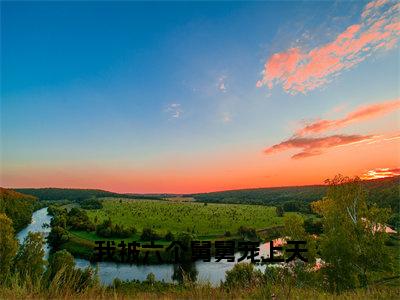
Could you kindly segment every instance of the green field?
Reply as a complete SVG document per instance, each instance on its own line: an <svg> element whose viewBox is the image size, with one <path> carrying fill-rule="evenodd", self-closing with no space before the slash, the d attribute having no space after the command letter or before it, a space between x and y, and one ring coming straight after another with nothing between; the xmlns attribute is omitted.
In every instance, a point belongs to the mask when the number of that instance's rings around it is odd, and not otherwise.
<svg viewBox="0 0 400 300"><path fill-rule="evenodd" d="M221 235L228 231L235 234L240 226L252 227L258 229L266 228L283 224L283 219L276 216L275 208L271 207L255 205L219 204L207 204L191 202L180 202L149 200L137 200L117 199L105 199L103 202L103 208L99 210L88 210L87 213L92 221L97 220L97 224L110 217L113 223L130 227L135 227L139 233L144 228L151 228L160 234L164 234L170 231L174 233L189 231L199 236L210 235Z"/></svg>

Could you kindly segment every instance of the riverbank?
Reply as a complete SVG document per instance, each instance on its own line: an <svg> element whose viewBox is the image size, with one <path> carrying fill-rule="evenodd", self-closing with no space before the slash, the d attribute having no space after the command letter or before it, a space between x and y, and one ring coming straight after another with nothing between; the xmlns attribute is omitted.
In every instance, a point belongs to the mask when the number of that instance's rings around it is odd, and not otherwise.
<svg viewBox="0 0 400 300"><path fill-rule="evenodd" d="M96 268L100 280L103 284L110 285L116 277L122 280L136 280L143 281L147 278L148 274L153 274L156 280L172 283L178 281L177 279L182 278L182 273L191 274L191 279L195 281L208 282L214 286L218 285L221 281L225 280L225 273L233 268L236 263L224 261L218 262L213 261L209 262L198 261L193 263L191 261L181 265L176 265L169 263L159 264L155 255L149 255L149 265L140 265L104 261L104 262L91 263L85 256L79 256L79 252L73 252L80 248L87 252L88 257L92 257L94 243L84 247L80 246L88 241L83 240L74 244L71 240L62 247L75 256L75 262L78 268L84 269L89 266ZM33 213L31 224L17 234L19 240L23 241L29 231L37 232L41 232L47 235L51 229L47 226L42 226L51 222L51 216L47 214L47 208L43 208ZM264 271L266 266L256 266L259 270ZM50 249L46 243L46 258ZM235 260L237 261L241 254L235 253ZM263 251L267 251L266 246L262 246Z"/></svg>

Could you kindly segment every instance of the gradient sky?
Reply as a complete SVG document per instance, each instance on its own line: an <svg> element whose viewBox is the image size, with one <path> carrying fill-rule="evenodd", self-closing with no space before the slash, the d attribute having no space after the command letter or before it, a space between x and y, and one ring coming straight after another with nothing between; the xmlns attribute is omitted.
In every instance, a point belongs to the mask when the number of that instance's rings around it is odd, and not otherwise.
<svg viewBox="0 0 400 300"><path fill-rule="evenodd" d="M99 188L119 192L156 193L185 193L254 187L318 184L338 173L369 178L400 174L399 5L385 0L368 2L196 2L68 2L1 2L1 187L56 187Z"/></svg>

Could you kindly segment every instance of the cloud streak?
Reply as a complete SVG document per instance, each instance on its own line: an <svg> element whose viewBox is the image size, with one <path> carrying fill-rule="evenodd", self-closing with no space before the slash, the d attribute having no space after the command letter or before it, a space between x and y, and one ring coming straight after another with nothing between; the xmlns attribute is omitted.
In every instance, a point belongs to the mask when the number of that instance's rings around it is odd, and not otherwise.
<svg viewBox="0 0 400 300"><path fill-rule="evenodd" d="M276 144L264 150L264 153L268 155L288 150L295 149L301 149L301 151L295 154L290 158L294 159L300 159L309 157L319 155L323 153L328 149L340 146L349 145L364 142L372 141L375 137L371 135L330 135L332 136L320 137L293 137L278 144Z"/></svg>
<svg viewBox="0 0 400 300"><path fill-rule="evenodd" d="M367 180L383 178L398 176L400 175L400 168L377 168L368 171L360 176L362 180Z"/></svg>
<svg viewBox="0 0 400 300"><path fill-rule="evenodd" d="M168 105L168 107L164 110L168 113L169 113L171 118L175 119L179 119L184 111L183 110L181 107L182 106L178 103L172 103Z"/></svg>
<svg viewBox="0 0 400 300"><path fill-rule="evenodd" d="M227 91L227 86L226 82L227 76L223 75L219 77L218 80L217 86L218 90L224 93L228 92Z"/></svg>
<svg viewBox="0 0 400 300"><path fill-rule="evenodd" d="M299 47L291 48L285 51L273 54L266 62L263 72L263 78L256 83L257 87L266 86L271 89L276 85L281 85L285 91L291 94L303 93L325 85L339 75L344 71L352 68L360 63L373 53L379 50L391 49L395 46L399 38L400 26L400 18L398 12L400 8L400 4L395 1L381 0L377 0L371 2L366 5L361 15L361 19L359 23L351 25L343 32L337 35L334 41L307 51Z"/></svg>
<svg viewBox="0 0 400 300"><path fill-rule="evenodd" d="M400 108L400 98L395 100L387 101L363 106L353 111L348 114L343 118L335 120L318 120L307 125L297 131L295 135L302 136L307 134L320 133L329 130L333 130L339 128L344 127L350 124L378 117L391 112Z"/></svg>

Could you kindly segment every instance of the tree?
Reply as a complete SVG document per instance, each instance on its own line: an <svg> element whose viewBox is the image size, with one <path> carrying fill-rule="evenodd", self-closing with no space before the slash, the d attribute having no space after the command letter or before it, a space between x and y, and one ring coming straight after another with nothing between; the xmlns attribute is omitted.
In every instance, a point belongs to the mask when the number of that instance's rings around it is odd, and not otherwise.
<svg viewBox="0 0 400 300"><path fill-rule="evenodd" d="M149 228L143 228L141 236L141 240L144 241L150 241L160 239L160 237L153 229Z"/></svg>
<svg viewBox="0 0 400 300"><path fill-rule="evenodd" d="M332 180L327 181L329 186L326 198L312 204L313 210L322 216L323 228L324 232L321 236L321 257L326 263L324 271L328 277L331 289L339 291L354 287L358 284L368 285L368 272L389 268L391 264L385 243L388 235L381 229L386 222L389 214L387 209L380 209L374 206L368 207L366 201L366 193L358 177L353 179L339 175Z"/></svg>
<svg viewBox="0 0 400 300"><path fill-rule="evenodd" d="M165 240L168 241L172 241L174 240L174 236L172 232L170 231L169 230L165 236Z"/></svg>
<svg viewBox="0 0 400 300"><path fill-rule="evenodd" d="M276 209L276 215L279 217L283 217L284 213L284 210L282 206L277 206Z"/></svg>
<svg viewBox="0 0 400 300"><path fill-rule="evenodd" d="M34 205L37 200L36 198L31 196L22 194L11 190L5 189L0 187L0 213L5 213L12 221L13 226L16 231L20 230L29 224L31 221Z"/></svg>
<svg viewBox="0 0 400 300"><path fill-rule="evenodd" d="M58 251L51 255L48 260L49 264L47 271L48 272L49 280L52 280L57 273L58 272L62 272L67 276L73 272L75 267L74 257L66 250L64 249L65 250Z"/></svg>
<svg viewBox="0 0 400 300"><path fill-rule="evenodd" d="M293 214L291 215L286 215L284 218L284 227L283 234L293 240L300 240L305 238L306 237L306 233L303 226L304 222L303 218L299 215L297 214Z"/></svg>
<svg viewBox="0 0 400 300"><path fill-rule="evenodd" d="M156 278L154 274L154 272L153 274L152 272L148 274L146 278L145 282L151 285L154 285L155 281L156 283Z"/></svg>
<svg viewBox="0 0 400 300"><path fill-rule="evenodd" d="M172 280L179 282L180 284L188 282L196 282L197 278L198 272L196 268L196 264L191 261L190 262L190 259L179 264L175 264L173 265L173 269L174 271L172 277L171 275Z"/></svg>
<svg viewBox="0 0 400 300"><path fill-rule="evenodd" d="M12 225L12 221L4 214L0 212L0 282L3 282L6 277L10 274L10 269L12 264L12 260L16 254L18 246L18 243L14 235L14 229Z"/></svg>
<svg viewBox="0 0 400 300"><path fill-rule="evenodd" d="M64 214L56 214L51 220L50 225L53 227L57 226L61 227L65 229L67 228L67 216Z"/></svg>
<svg viewBox="0 0 400 300"><path fill-rule="evenodd" d="M224 284L225 287L229 289L241 288L244 286L248 287L261 285L265 282L264 277L261 271L255 269L253 265L248 263L238 263L230 270L226 271L226 278Z"/></svg>
<svg viewBox="0 0 400 300"><path fill-rule="evenodd" d="M53 250L58 250L61 245L69 240L69 236L68 231L63 228L59 226L54 226L56 227L52 227L51 231L48 236L47 239L48 243L51 245Z"/></svg>
<svg viewBox="0 0 400 300"><path fill-rule="evenodd" d="M314 234L318 234L318 235L322 233L323 225L322 226L322 221L317 219L316 221L314 218L308 218L304 220L304 228L307 233Z"/></svg>
<svg viewBox="0 0 400 300"><path fill-rule="evenodd" d="M255 229L250 227L240 226L238 230L238 234L244 239L255 239L257 238L257 234Z"/></svg>
<svg viewBox="0 0 400 300"><path fill-rule="evenodd" d="M314 238L308 234L306 232L304 228L304 220L300 215L296 214L286 215L284 218L284 224L283 235L290 240L295 241L306 241L306 246L307 252L302 255L307 258L308 262L312 264L315 260L316 254L316 243Z"/></svg>
<svg viewBox="0 0 400 300"><path fill-rule="evenodd" d="M43 249L45 244L43 235L41 233L37 233L29 232L23 243L19 249L15 259L15 268L16 272L20 274L20 276L26 279L31 277L32 281L40 278L43 273L45 264L44 257L44 251Z"/></svg>

